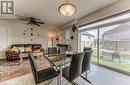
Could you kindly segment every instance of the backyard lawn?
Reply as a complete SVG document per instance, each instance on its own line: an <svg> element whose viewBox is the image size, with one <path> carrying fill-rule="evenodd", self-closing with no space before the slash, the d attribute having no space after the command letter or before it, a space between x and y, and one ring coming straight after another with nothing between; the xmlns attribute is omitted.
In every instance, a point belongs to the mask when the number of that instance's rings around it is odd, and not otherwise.
<svg viewBox="0 0 130 85"><path fill-rule="evenodd" d="M100 65L101 64L112 67L125 71L130 72L130 64L126 64L119 62L115 62L107 60L101 59L99 61ZM92 60L91 58L92 62L97 62L97 58L94 56L93 58L92 56ZM124 58L127 59L127 58L128 57Z"/></svg>

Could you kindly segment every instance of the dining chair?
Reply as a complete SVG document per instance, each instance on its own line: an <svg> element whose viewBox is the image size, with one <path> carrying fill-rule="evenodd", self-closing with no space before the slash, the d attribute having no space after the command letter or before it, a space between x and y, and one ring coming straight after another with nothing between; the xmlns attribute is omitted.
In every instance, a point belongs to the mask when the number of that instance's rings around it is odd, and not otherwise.
<svg viewBox="0 0 130 85"><path fill-rule="evenodd" d="M64 47L59 47L59 54L63 55L62 54L64 55L66 52L66 48Z"/></svg>
<svg viewBox="0 0 130 85"><path fill-rule="evenodd" d="M91 47L84 47L83 50L84 52L92 49Z"/></svg>
<svg viewBox="0 0 130 85"><path fill-rule="evenodd" d="M57 71L53 68L50 67L39 71L37 71L37 65L34 57L32 53L32 51L29 55L29 59L32 71L35 82L35 84L38 84L46 80L53 79L51 78L57 77L58 80L58 75L59 75Z"/></svg>
<svg viewBox="0 0 130 85"><path fill-rule="evenodd" d="M48 50L48 55L54 55L58 54L58 52L57 47L49 47Z"/></svg>
<svg viewBox="0 0 130 85"><path fill-rule="evenodd" d="M89 72L90 68L91 56L93 51L91 50L86 50L84 56L82 64L82 73L81 77L88 81L90 83L91 83L87 78L87 73ZM85 73L85 78L84 76Z"/></svg>
<svg viewBox="0 0 130 85"><path fill-rule="evenodd" d="M71 62L70 66L63 68L62 73L63 77L64 77L70 82L74 84L73 81L74 80L78 77L79 77L82 72L82 62L84 57L84 53L76 53L78 54L74 54L73 53Z"/></svg>

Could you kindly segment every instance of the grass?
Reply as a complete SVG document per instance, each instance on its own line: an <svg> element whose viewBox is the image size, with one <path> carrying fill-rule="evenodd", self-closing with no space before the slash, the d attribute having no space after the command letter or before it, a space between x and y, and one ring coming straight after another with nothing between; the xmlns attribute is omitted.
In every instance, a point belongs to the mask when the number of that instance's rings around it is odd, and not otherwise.
<svg viewBox="0 0 130 85"><path fill-rule="evenodd" d="M118 62L113 62L106 60L100 59L99 63L105 65L119 69L125 71L130 72L130 64L125 64ZM92 62L97 62L97 58L95 56L93 57L92 58ZM127 59L127 58L126 57L126 59Z"/></svg>
<svg viewBox="0 0 130 85"><path fill-rule="evenodd" d="M115 68L125 71L130 72L130 64L126 64L118 62L113 62L108 60L102 59L100 59L99 62L101 64ZM97 48L93 49L92 60L91 58L92 62L97 62L97 49L95 49ZM121 56L121 58L120 56L121 60L125 60L130 61L130 57L128 56ZM102 55L102 57L103 57L103 56Z"/></svg>

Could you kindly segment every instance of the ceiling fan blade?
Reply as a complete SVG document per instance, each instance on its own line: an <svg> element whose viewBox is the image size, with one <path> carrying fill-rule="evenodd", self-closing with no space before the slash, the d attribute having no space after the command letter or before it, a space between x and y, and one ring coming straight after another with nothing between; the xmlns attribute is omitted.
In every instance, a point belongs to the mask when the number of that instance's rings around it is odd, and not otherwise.
<svg viewBox="0 0 130 85"><path fill-rule="evenodd" d="M41 24L46 24L43 22L35 22Z"/></svg>
<svg viewBox="0 0 130 85"><path fill-rule="evenodd" d="M35 20L39 20L41 19L35 18Z"/></svg>
<svg viewBox="0 0 130 85"><path fill-rule="evenodd" d="M32 23L27 23L27 25L31 24Z"/></svg>
<svg viewBox="0 0 130 85"><path fill-rule="evenodd" d="M28 19L28 17L20 16L21 15L16 15L15 14L16 18Z"/></svg>
<svg viewBox="0 0 130 85"><path fill-rule="evenodd" d="M18 15L14 15L17 17L26 18L26 17Z"/></svg>
<svg viewBox="0 0 130 85"><path fill-rule="evenodd" d="M38 26L41 26L37 23L32 23Z"/></svg>
<svg viewBox="0 0 130 85"><path fill-rule="evenodd" d="M24 21L30 21L28 19L24 18L18 18L19 20Z"/></svg>

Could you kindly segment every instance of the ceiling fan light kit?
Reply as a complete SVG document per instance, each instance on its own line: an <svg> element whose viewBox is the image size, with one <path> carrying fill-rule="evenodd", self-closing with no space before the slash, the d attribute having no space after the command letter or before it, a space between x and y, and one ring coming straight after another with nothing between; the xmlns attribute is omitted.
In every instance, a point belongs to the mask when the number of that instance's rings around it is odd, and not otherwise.
<svg viewBox="0 0 130 85"><path fill-rule="evenodd" d="M76 6L72 4L71 4L69 0L66 0L66 2L60 5L58 10L59 10L60 13L65 16L72 16L76 11Z"/></svg>

